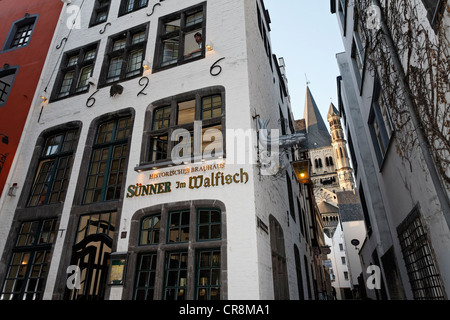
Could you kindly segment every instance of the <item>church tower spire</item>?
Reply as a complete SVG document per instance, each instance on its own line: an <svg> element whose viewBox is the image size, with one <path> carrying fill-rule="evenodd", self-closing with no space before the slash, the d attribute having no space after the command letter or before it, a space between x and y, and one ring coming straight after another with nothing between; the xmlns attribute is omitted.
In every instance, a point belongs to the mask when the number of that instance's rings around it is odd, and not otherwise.
<svg viewBox="0 0 450 320"><path fill-rule="evenodd" d="M331 103L327 119L330 125L331 133L332 145L335 157L336 163L336 169L338 176L339 184L342 189L348 191L354 189L354 182L348 154L347 149L347 143L344 137L344 133L343 129L341 125L341 119L339 111L335 107L332 102Z"/></svg>
<svg viewBox="0 0 450 320"><path fill-rule="evenodd" d="M308 136L308 145L309 149L314 149L326 147L331 145L331 138L327 128L312 94L308 86L306 92L305 103L304 116L306 124L306 129Z"/></svg>

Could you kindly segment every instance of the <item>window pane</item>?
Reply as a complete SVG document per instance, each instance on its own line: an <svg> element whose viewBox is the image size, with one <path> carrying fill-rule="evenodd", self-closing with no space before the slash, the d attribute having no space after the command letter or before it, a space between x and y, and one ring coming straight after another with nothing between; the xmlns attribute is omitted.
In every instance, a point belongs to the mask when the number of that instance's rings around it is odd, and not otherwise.
<svg viewBox="0 0 450 320"><path fill-rule="evenodd" d="M184 242L188 241L189 237L189 211L184 211L182 212L173 212L169 213L169 228L168 242L172 243L177 242Z"/></svg>
<svg viewBox="0 0 450 320"><path fill-rule="evenodd" d="M92 49L94 50L90 50L85 53L84 61L86 61L94 59L96 54L96 49Z"/></svg>
<svg viewBox="0 0 450 320"><path fill-rule="evenodd" d="M50 137L46 141L46 142L43 155L46 156L54 155L55 154L59 152L59 147L61 142L63 138L63 135L61 134Z"/></svg>
<svg viewBox="0 0 450 320"><path fill-rule="evenodd" d="M12 80L14 76L15 75L9 75L0 78L0 103L2 103L6 102L6 99L10 91L11 86L12 84Z"/></svg>
<svg viewBox="0 0 450 320"><path fill-rule="evenodd" d="M132 40L132 44L141 43L139 42L144 42L145 40L146 31L141 31L141 32L134 34L133 33Z"/></svg>
<svg viewBox="0 0 450 320"><path fill-rule="evenodd" d="M168 253L166 261L166 274L164 282L164 300L184 300L186 297L187 273L187 252L181 252L179 253Z"/></svg>
<svg viewBox="0 0 450 320"><path fill-rule="evenodd" d="M195 24L203 22L203 12L201 11L196 13L188 15L186 18L186 26L190 26Z"/></svg>
<svg viewBox="0 0 450 320"><path fill-rule="evenodd" d="M204 120L222 116L222 100L220 95L215 95L217 96L212 96L204 97L202 100L202 119Z"/></svg>
<svg viewBox="0 0 450 320"><path fill-rule="evenodd" d="M80 75L77 87L77 91L82 91L87 89L89 85L89 78L91 77L93 68L92 64L81 69Z"/></svg>
<svg viewBox="0 0 450 320"><path fill-rule="evenodd" d="M139 257L138 268L136 275L137 278L134 299L137 300L153 300L153 296L155 287L156 271L156 266L157 254L144 254Z"/></svg>
<svg viewBox="0 0 450 320"><path fill-rule="evenodd" d="M196 101L194 100L189 100L191 101L181 102L183 103L178 103L178 111L177 120L178 118L177 124L179 125L184 124L191 123L195 121L195 113Z"/></svg>
<svg viewBox="0 0 450 320"><path fill-rule="evenodd" d="M113 44L113 49L111 50L115 51L125 48L126 44L126 38L122 38L122 39L115 40Z"/></svg>
<svg viewBox="0 0 450 320"><path fill-rule="evenodd" d="M221 268L220 257L221 255L220 250L206 250L198 253L197 258L197 269L196 292L198 300L216 300L220 299L221 275Z"/></svg>
<svg viewBox="0 0 450 320"><path fill-rule="evenodd" d="M185 34L184 39L184 54L185 58L190 58L197 57L201 55L201 50L203 46L203 42L202 37L198 38L194 36L199 33L201 34L203 29L199 29Z"/></svg>
<svg viewBox="0 0 450 320"><path fill-rule="evenodd" d="M144 50L140 49L131 52L129 57L128 64L127 68L128 68L127 72L127 76L132 76L140 73L142 67L143 55L143 51Z"/></svg>
<svg viewBox="0 0 450 320"><path fill-rule="evenodd" d="M78 55L73 55L75 56L71 56L68 60L67 66L72 66L77 64L78 60Z"/></svg>
<svg viewBox="0 0 450 320"><path fill-rule="evenodd" d="M168 136L166 135L164 136L152 137L150 140L150 156L149 161L155 161L167 159L168 155Z"/></svg>
<svg viewBox="0 0 450 320"><path fill-rule="evenodd" d="M208 156L213 157L218 155L223 152L223 139L222 126L220 125L204 128L202 130L202 152L204 156Z"/></svg>
<svg viewBox="0 0 450 320"><path fill-rule="evenodd" d="M121 71L123 59L122 57L115 57L117 58L112 58L110 61L110 63L107 76L107 82L111 82L119 80L120 78Z"/></svg>
<svg viewBox="0 0 450 320"><path fill-rule="evenodd" d="M159 242L160 226L160 222L161 216L159 215L154 215L156 216L149 217L143 220L141 230L141 238L140 245L147 245L158 244Z"/></svg>
<svg viewBox="0 0 450 320"><path fill-rule="evenodd" d="M162 61L161 66L164 66L172 64L177 63L178 58L179 54L179 37L175 37L165 40L163 40L163 44Z"/></svg>
<svg viewBox="0 0 450 320"><path fill-rule="evenodd" d="M181 19L178 18L165 23L164 26L164 30L166 34L169 33L176 31L179 31L181 23Z"/></svg>
<svg viewBox="0 0 450 320"><path fill-rule="evenodd" d="M70 91L71 86L73 81L74 73L75 72L71 71L65 74L63 79L58 97L63 97L68 95Z"/></svg>
<svg viewBox="0 0 450 320"><path fill-rule="evenodd" d="M154 113L153 124L153 130L158 130L166 128L168 128L170 124L170 120L171 106L166 106L168 107L164 107L156 109Z"/></svg>
<svg viewBox="0 0 450 320"><path fill-rule="evenodd" d="M25 45L29 42L30 36L32 32L34 24L34 19L33 22L29 23L26 25L19 27L18 28L15 35L11 45L11 48L24 46Z"/></svg>

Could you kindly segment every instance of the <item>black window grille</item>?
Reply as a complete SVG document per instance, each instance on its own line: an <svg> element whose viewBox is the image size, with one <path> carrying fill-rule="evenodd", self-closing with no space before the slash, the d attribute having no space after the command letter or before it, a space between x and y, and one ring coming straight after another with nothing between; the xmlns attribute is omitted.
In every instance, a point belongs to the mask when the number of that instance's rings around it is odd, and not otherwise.
<svg viewBox="0 0 450 320"><path fill-rule="evenodd" d="M428 241L428 236L421 218L419 209L415 208L412 212L399 226L397 230L404 259L413 293L414 299L419 300L444 300L445 296L442 285L441 279L434 262L430 245Z"/></svg>

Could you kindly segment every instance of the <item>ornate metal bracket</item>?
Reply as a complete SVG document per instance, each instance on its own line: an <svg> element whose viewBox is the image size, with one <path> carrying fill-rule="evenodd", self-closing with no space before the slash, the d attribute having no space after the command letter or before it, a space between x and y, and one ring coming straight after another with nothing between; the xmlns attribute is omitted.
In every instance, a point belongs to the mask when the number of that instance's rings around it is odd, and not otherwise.
<svg viewBox="0 0 450 320"><path fill-rule="evenodd" d="M107 22L109 23L106 23L103 29L99 31L100 34L104 34L106 30L107 27L112 25L110 24L112 23Z"/></svg>
<svg viewBox="0 0 450 320"><path fill-rule="evenodd" d="M152 16L155 10L156 6L161 6L161 5L160 3L156 3L156 5L155 3L152 9L152 12L151 13L147 13L148 18L149 17ZM164 1L165 0L161 0L160 2Z"/></svg>
<svg viewBox="0 0 450 320"><path fill-rule="evenodd" d="M63 44L63 42L67 42L68 38L66 37L64 37L61 41L59 45L56 46L56 48L57 50L61 48Z"/></svg>
<svg viewBox="0 0 450 320"><path fill-rule="evenodd" d="M257 122L257 134L258 144L257 148L258 156L258 164L261 170L260 175L270 176L276 179L284 178L286 171L290 165L288 155L292 152L292 148L297 146L306 140L306 135L298 133L280 136L276 135L272 135L272 130L267 128L271 119L261 120L259 115L252 116Z"/></svg>

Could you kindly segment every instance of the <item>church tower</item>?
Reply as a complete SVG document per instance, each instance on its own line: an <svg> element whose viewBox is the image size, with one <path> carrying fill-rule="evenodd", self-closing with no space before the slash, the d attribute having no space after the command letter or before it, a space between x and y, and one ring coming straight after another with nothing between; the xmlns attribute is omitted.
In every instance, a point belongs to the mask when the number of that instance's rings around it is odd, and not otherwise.
<svg viewBox="0 0 450 320"><path fill-rule="evenodd" d="M332 103L331 103L327 118L330 125L332 142L333 152L334 150L335 168L338 176L338 180L340 188L344 191L348 191L353 190L354 186L354 182L352 174L352 170L350 166L350 162L347 150L347 145L346 141L344 137L344 132L341 123L340 113L339 112Z"/></svg>

